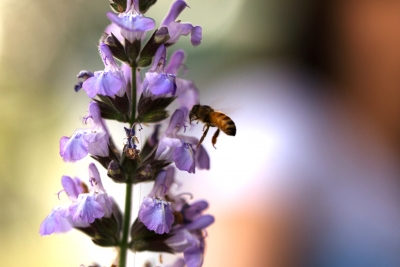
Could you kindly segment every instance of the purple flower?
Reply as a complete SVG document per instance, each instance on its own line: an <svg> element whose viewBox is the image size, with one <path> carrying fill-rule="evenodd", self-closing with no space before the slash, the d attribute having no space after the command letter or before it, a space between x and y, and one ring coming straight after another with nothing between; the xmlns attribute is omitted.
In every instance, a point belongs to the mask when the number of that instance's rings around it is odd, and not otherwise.
<svg viewBox="0 0 400 267"><path fill-rule="evenodd" d="M139 213L139 218L143 223L149 230L154 230L158 234L169 233L170 230L174 221L173 211L171 207L171 203L164 200L164 196L168 193L168 190L173 183L174 169L169 167L166 171L162 171L157 175L153 189L150 193L144 200L140 208Z"/></svg>
<svg viewBox="0 0 400 267"><path fill-rule="evenodd" d="M178 108L171 117L169 125L160 141L156 151L155 157L162 160L173 161L178 169L186 171L190 173L195 173L195 166L199 169L210 169L210 159L205 149L202 145L197 149L198 138L176 134L181 128L184 124L186 116L184 111Z"/></svg>
<svg viewBox="0 0 400 267"><path fill-rule="evenodd" d="M176 76L173 74L169 74L164 72L164 68L166 60L166 49L164 45L161 45L158 49L155 55L152 67L149 70L145 75L146 75L142 85L143 89L143 94L146 96L157 96L170 94L175 96L176 88L176 81L175 83Z"/></svg>
<svg viewBox="0 0 400 267"><path fill-rule="evenodd" d="M83 129L75 131L73 135L70 137L65 136L60 139L60 154L64 161L68 161L73 162L79 160L83 158L89 153L92 155L106 157L109 153L108 143L109 137L106 126L101 118L100 109L96 102L91 102L89 105L89 110L88 115L85 119L85 122L88 122L92 125L91 129Z"/></svg>
<svg viewBox="0 0 400 267"><path fill-rule="evenodd" d="M57 206L59 207L54 207L50 214L45 218L45 220L41 223L39 232L41 236L48 235L49 235L53 233L63 233L69 231L72 227L69 220L68 221L67 216L68 210L62 207Z"/></svg>
<svg viewBox="0 0 400 267"><path fill-rule="evenodd" d="M168 30L170 36L169 43L176 43L179 39L181 35L187 35L191 34L191 42L195 47L201 43L202 35L202 28L199 26L194 26L189 23L181 23L176 20L180 13L188 6L185 1L181 0L176 0L171 6L169 12L162 22L160 27L165 26L169 29Z"/></svg>
<svg viewBox="0 0 400 267"><path fill-rule="evenodd" d="M137 39L141 39L145 31L151 30L155 27L155 23L153 19L145 17L139 12L138 4L138 0L134 0L133 3L129 0L127 0L127 6L126 11L118 15L112 12L107 12L107 16L110 20L121 28L121 35L130 42L133 43Z"/></svg>
<svg viewBox="0 0 400 267"><path fill-rule="evenodd" d="M160 141L158 145L155 157L161 160L174 161L177 168L182 171L186 171L190 173L195 173L195 158L194 151L191 144L187 143L180 139L164 136Z"/></svg>
<svg viewBox="0 0 400 267"><path fill-rule="evenodd" d="M204 249L205 248L203 230L214 222L214 217L210 215L201 215L191 222L183 226L178 226L171 231L172 236L166 240L167 245L175 251L173 252L183 252L185 262L188 267L198 267L202 266L203 261Z"/></svg>
<svg viewBox="0 0 400 267"><path fill-rule="evenodd" d="M53 233L60 233L65 232L74 227L83 228L89 227L91 222L92 224L96 218L110 217L112 213L112 201L108 196L103 186L102 185L99 173L95 165L92 162L89 166L90 185L90 190L88 191L87 187L80 179L76 178L73 179L68 176L63 176L61 180L62 185L67 195L72 202L69 206L59 207L55 207L42 223L39 231L41 235L49 235Z"/></svg>
<svg viewBox="0 0 400 267"><path fill-rule="evenodd" d="M69 206L69 211L74 221L78 220L83 221L89 223L93 223L96 218L110 217L112 213L112 202L109 198L102 184L99 172L95 165L92 162L89 166L89 179L91 187L90 188L90 193L83 194L79 194L78 199Z"/></svg>
<svg viewBox="0 0 400 267"><path fill-rule="evenodd" d="M97 95L101 95L108 96L113 98L117 95L118 96L123 96L126 90L124 76L122 71L116 63L108 46L102 41L99 46L99 50L105 67L104 71L98 71L94 72L94 76L89 78L84 82L83 81L82 87L90 98L93 98Z"/></svg>
<svg viewBox="0 0 400 267"><path fill-rule="evenodd" d="M178 95L177 101L181 110L184 111L184 116L188 121L188 114L191 109L194 105L199 104L199 93L193 81L184 80L184 79L177 78L176 81L177 90L176 91L177 97ZM186 56L184 50L177 50L171 55L168 66L165 68L165 72L177 75L179 71L183 66Z"/></svg>

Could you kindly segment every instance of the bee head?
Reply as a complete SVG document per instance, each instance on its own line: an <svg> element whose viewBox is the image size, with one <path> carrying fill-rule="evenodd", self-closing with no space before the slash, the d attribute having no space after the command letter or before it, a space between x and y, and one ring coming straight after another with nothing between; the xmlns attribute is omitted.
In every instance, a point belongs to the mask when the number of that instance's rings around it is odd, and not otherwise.
<svg viewBox="0 0 400 267"><path fill-rule="evenodd" d="M197 115L199 107L201 106L197 104L198 105L194 105L189 113L189 117L190 123L190 125L193 120L197 120L198 119L198 115Z"/></svg>

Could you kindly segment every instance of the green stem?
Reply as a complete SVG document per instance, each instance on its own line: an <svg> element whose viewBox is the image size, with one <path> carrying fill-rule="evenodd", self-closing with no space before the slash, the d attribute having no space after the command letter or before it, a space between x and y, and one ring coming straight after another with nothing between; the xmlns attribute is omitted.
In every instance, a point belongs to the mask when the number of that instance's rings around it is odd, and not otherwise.
<svg viewBox="0 0 400 267"><path fill-rule="evenodd" d="M119 267L126 267L127 256L128 248L128 238L129 234L132 204L132 191L133 187L132 180L133 182L133 177L132 173L128 173L126 179L127 177L126 189L125 204L124 215L123 230L122 239L120 245L120 250ZM131 70L132 71L131 90L131 109L130 126L131 128L136 119L136 104L137 100L136 93L137 95L136 84L136 66L134 63Z"/></svg>
<svg viewBox="0 0 400 267"><path fill-rule="evenodd" d="M132 201L132 191L133 185L131 182L131 175L127 173L127 178L128 180L126 186L125 207L124 213L123 232L122 240L120 246L120 252L119 267L125 267L126 265L128 246L128 240L130 224L131 211Z"/></svg>
<svg viewBox="0 0 400 267"><path fill-rule="evenodd" d="M136 105L137 99L136 80L136 65L134 64L132 64L131 72L132 76L131 83L131 99L132 105L130 121L132 125L135 122L136 118Z"/></svg>

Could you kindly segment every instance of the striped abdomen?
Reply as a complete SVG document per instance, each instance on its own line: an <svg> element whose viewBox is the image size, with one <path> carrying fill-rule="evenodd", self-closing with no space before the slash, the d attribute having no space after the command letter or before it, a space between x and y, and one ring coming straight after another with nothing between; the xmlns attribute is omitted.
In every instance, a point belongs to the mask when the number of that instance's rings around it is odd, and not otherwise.
<svg viewBox="0 0 400 267"><path fill-rule="evenodd" d="M236 128L235 124L230 117L221 112L215 111L217 112L212 112L210 115L210 120L212 124L212 125L217 127L221 130L226 134L228 135L235 136L236 132Z"/></svg>

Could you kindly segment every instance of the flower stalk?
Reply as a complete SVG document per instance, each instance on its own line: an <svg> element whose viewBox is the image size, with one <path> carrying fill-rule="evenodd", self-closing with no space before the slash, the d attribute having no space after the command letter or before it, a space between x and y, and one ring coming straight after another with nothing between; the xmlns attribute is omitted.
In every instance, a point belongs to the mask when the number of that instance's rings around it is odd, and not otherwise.
<svg viewBox="0 0 400 267"><path fill-rule="evenodd" d="M126 266L128 247L128 239L130 224L131 219L132 199L133 184L131 183L132 179L131 178L131 174L127 174L127 180L125 196L125 202L124 217L123 226L122 239L120 245L120 249L119 266Z"/></svg>
<svg viewBox="0 0 400 267"><path fill-rule="evenodd" d="M73 87L76 92L83 90L92 100L89 105L88 114L83 121L91 127L75 131L71 136L63 136L60 140L60 156L67 162L77 162L89 155L98 165L103 167L108 177L118 186L125 183L125 199L123 212L102 185L100 172L94 163L89 164L89 176L86 184L82 179L62 175L61 184L71 204L55 207L42 223L39 231L42 236L66 232L74 228L87 235L96 245L119 248L118 267L127 267L129 251L136 252L147 251L183 254L183 259L178 259L179 266L202 267L205 248L205 228L214 222L214 216L202 214L209 204L205 201L190 203L181 194L174 192L176 182L175 177L176 170L195 174L196 169L209 169L209 158L204 146L197 147L198 139L183 134L190 123L188 114L192 106L199 103L199 93L193 82L179 78L178 74L186 56L182 50L175 51L168 60L167 50L171 49L182 35L191 35L192 45L200 45L202 30L200 26L180 22L176 17L188 6L184 0L174 0L166 17L161 23L160 28L155 30L155 20L145 17L143 13L157 2L153 0L112 0L110 4L115 13L108 11L107 16L111 21L100 41L98 47L105 69L93 72L84 70L78 73L79 82ZM136 218L132 224L132 205L133 185L143 182L154 182L153 190L143 199ZM112 130L126 132L125 146L120 150L116 145L122 140L114 140L112 133L107 126L108 119L131 125L130 128L120 127ZM140 144L135 134L136 128L142 130L142 125L155 129L153 133L147 137L144 144ZM176 99L180 108L172 111L167 108ZM160 136L161 128L166 128ZM147 72L140 72L147 68Z"/></svg>

